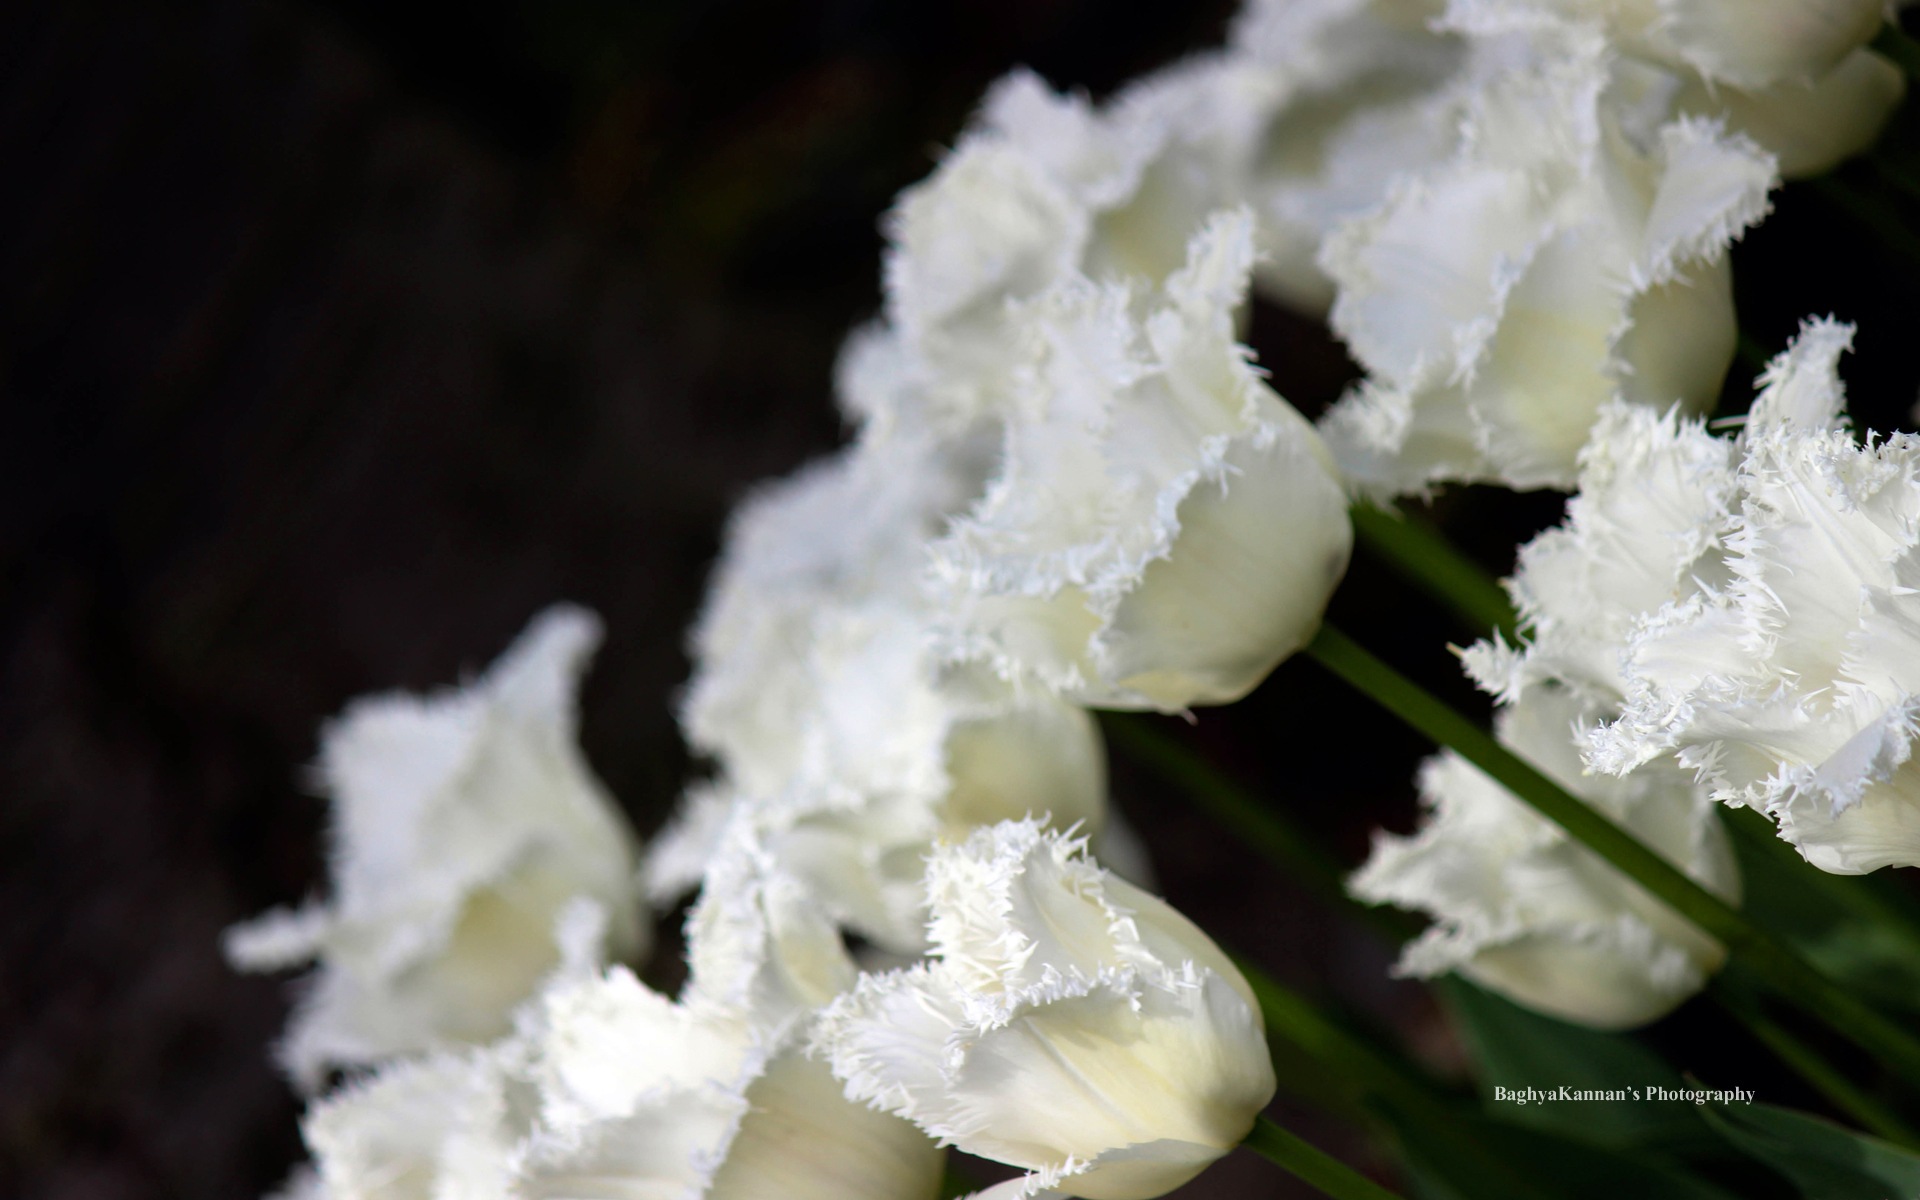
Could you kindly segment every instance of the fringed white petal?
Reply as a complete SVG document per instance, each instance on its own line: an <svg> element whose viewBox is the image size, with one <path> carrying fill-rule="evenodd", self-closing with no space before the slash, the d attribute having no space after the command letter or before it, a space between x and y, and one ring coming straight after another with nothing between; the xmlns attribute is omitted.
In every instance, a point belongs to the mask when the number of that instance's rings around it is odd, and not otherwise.
<svg viewBox="0 0 1920 1200"><path fill-rule="evenodd" d="M1906 78L1898 66L1871 50L1863 48L1854 51L1832 68L1811 81L1791 79L1753 90L1715 84L1690 76L1673 102L1678 111L1722 119L1733 129L1747 136L1776 156L1781 174L1788 180L1817 177L1871 147L1906 94Z"/></svg>
<svg viewBox="0 0 1920 1200"><path fill-rule="evenodd" d="M1636 619L1690 593L1704 557L1716 547L1734 484L1730 444L1678 414L1615 402L1602 408L1580 462L1580 490L1568 504L1566 520L1522 547L1511 589L1529 634L1524 654L1516 661L1492 644L1480 643L1465 656L1469 672L1486 689L1512 701L1534 680L1556 679L1603 703L1617 698L1626 688L1619 669L1623 644Z"/></svg>
<svg viewBox="0 0 1920 1200"><path fill-rule="evenodd" d="M1848 430L1836 362L1850 344L1852 329L1829 320L1808 322L1792 346L1770 364L1739 444L1738 482L1713 581L1635 622L1622 657L1628 699L1618 719L1592 734L1587 759L1597 769L1617 772L1670 752L1710 786L1717 799L1765 811L1810 862L1832 872L1853 873L1920 861L1920 771L1911 765L1916 695L1920 695L1920 608L1913 599L1920 575L1920 443L1905 435L1859 443Z"/></svg>
<svg viewBox="0 0 1920 1200"><path fill-rule="evenodd" d="M508 1104L505 1066L494 1053L475 1051L393 1063L313 1104L301 1125L315 1164L311 1194L334 1200L370 1200L402 1197L423 1200L506 1200L510 1194L510 1162L514 1144L526 1131Z"/></svg>
<svg viewBox="0 0 1920 1200"><path fill-rule="evenodd" d="M1162 902L1110 877L1085 858L1081 841L1044 830L1037 822L1009 822L935 849L927 874L936 961L862 980L826 1009L814 1030L814 1044L853 1097L907 1118L942 1141L1025 1168L1032 1174L988 1194L1151 1197L1178 1186L1237 1143L1275 1088L1258 1013L1243 980L1215 946Z"/></svg>
<svg viewBox="0 0 1920 1200"><path fill-rule="evenodd" d="M1601 405L1616 397L1653 407L1703 409L1716 397L1735 339L1725 248L1767 211L1775 160L1751 142L1698 118L1668 119L1659 87L1641 97L1615 72L1605 44L1591 28L1540 18L1529 23L1521 5L1456 17L1497 30L1523 29L1530 54L1465 97L1463 135L1449 158L1398 179L1375 208L1342 224L1327 238L1320 261L1340 290L1330 320L1370 376L1321 421L1329 446L1360 491L1385 496L1426 490L1439 481L1488 479L1514 487L1569 486Z"/></svg>
<svg viewBox="0 0 1920 1200"><path fill-rule="evenodd" d="M1234 339L1232 312L1245 293L1253 252L1250 220L1245 213L1219 213L1189 247L1187 264L1158 292L1138 302L1126 288L1071 280L1026 308L1029 342L1018 411L1007 420L1002 471L982 499L935 548L935 586L950 618L944 652L956 662L983 664L1014 685L1059 692L1085 703L1168 710L1235 699L1312 634L1327 596L1343 571L1351 538L1341 491L1310 428L1261 382Z"/></svg>
<svg viewBox="0 0 1920 1200"><path fill-rule="evenodd" d="M282 1057L300 1080L314 1084L327 1066L366 1063L447 1043L487 1041L508 1031L511 1012L558 962L554 921L571 900L589 898L607 912L604 952L630 958L645 949L634 874L635 838L578 750L575 694L587 660L600 638L599 620L583 610L561 605L546 611L480 679L463 689L425 698L396 694L358 700L324 730L318 774L332 802L334 898L294 915L275 913L231 932L227 942L236 962L261 969L318 959L282 1048Z"/></svg>
<svg viewBox="0 0 1920 1200"><path fill-rule="evenodd" d="M1448 754L1431 759L1421 774L1421 792L1429 813L1419 833L1407 838L1378 834L1370 860L1350 882L1356 896L1431 913L1437 923L1403 952L1398 971L1424 977L1457 970L1526 1006L1598 1028L1627 1028L1654 1020L1697 991L1724 959L1724 951L1587 849L1580 846L1463 760ZM1541 687L1501 711L1496 730L1502 742L1709 888L1731 899L1738 897L1738 877L1708 796L1673 766L1649 767L1623 781L1581 775L1576 747L1579 728L1592 722L1591 711L1565 689Z"/></svg>

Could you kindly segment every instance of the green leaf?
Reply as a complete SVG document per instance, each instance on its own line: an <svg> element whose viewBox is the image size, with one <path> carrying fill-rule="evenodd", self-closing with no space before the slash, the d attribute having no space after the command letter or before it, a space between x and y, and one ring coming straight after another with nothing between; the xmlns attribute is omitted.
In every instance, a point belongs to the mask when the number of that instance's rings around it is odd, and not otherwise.
<svg viewBox="0 0 1920 1200"><path fill-rule="evenodd" d="M1807 1200L1911 1200L1920 1194L1920 1157L1876 1138L1853 1132L1816 1116L1761 1104L1731 1106L1715 1104L1702 1107L1702 1116L1733 1145L1784 1175L1798 1187Z"/></svg>
<svg viewBox="0 0 1920 1200"><path fill-rule="evenodd" d="M1627 1101L1529 1104L1495 1101L1495 1087L1619 1091L1650 1086L1685 1087L1679 1073L1635 1038L1578 1026L1528 1010L1462 979L1450 976L1438 982L1436 991L1449 1010L1478 1067L1482 1097L1503 1121L1575 1135L1586 1141L1628 1146L1688 1140L1701 1134L1698 1118L1687 1106Z"/></svg>
<svg viewBox="0 0 1920 1200"><path fill-rule="evenodd" d="M1778 837L1770 821L1751 810L1726 810L1720 815L1731 836L1744 883L1744 909L1756 923L1784 937L1820 968L1881 1007L1910 1011L1920 1010L1920 918L1911 901L1890 879L1872 876L1837 876L1815 869Z"/></svg>
<svg viewBox="0 0 1920 1200"><path fill-rule="evenodd" d="M1734 1194L1656 1159L1545 1130L1529 1128L1490 1118L1458 1115L1447 1121L1393 1120L1417 1194L1429 1200L1620 1200L1735 1200Z"/></svg>

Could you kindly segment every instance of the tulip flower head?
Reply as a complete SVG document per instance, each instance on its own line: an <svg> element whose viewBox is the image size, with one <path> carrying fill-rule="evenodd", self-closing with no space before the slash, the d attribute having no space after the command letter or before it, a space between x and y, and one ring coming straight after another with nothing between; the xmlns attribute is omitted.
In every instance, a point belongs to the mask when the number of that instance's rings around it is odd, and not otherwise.
<svg viewBox="0 0 1920 1200"><path fill-rule="evenodd" d="M1368 373L1365 383L1332 409L1320 424L1336 457L1360 489L1388 495L1421 490L1443 480L1487 480L1518 488L1569 487L1600 406L1617 397L1656 408L1704 409L1716 396L1736 341L1726 247L1766 213L1775 160L1748 140L1698 118L1652 123L1609 73L1606 46L1588 30L1555 32L1538 64L1494 76L1469 105L1459 150L1442 165L1397 180L1377 208L1334 231L1321 260L1340 288L1330 321Z"/></svg>
<svg viewBox="0 0 1920 1200"><path fill-rule="evenodd" d="M1725 949L1467 762L1450 752L1428 759L1419 778L1427 819L1412 837L1377 834L1369 861L1351 880L1352 891L1361 899L1429 912L1437 922L1403 951L1396 972L1426 978L1454 971L1529 1008L1603 1030L1629 1028L1655 1020L1698 991L1725 960ZM1710 798L1673 765L1644 769L1621 781L1581 774L1577 732L1595 719L1567 689L1541 685L1498 714L1498 740L1712 890L1737 902L1740 880Z"/></svg>
<svg viewBox="0 0 1920 1200"><path fill-rule="evenodd" d="M1186 1181L1241 1141L1275 1089L1259 1011L1243 978L1212 942L1165 903L1107 874L1083 855L1083 843L1029 821L1003 823L934 849L926 873L935 961L863 979L822 1014L813 1042L853 1098L907 1118L947 1144L1029 1170L1018 1195L1047 1189L1102 1200L1156 1197Z"/></svg>
<svg viewBox="0 0 1920 1200"><path fill-rule="evenodd" d="M1468 674L1501 700L1495 731L1501 742L1715 892L1732 900L1740 893L1738 872L1706 791L1671 764L1650 764L1620 780L1584 774L1579 756L1592 729L1620 714L1626 687L1619 649L1640 618L1693 591L1711 566L1734 480L1729 443L1679 413L1616 401L1603 407L1580 459L1579 490L1568 503L1566 520L1523 546L1510 588L1518 604L1526 637L1517 648L1497 638L1476 643L1462 655ZM1403 952L1398 971L1428 977L1454 970L1521 1004L1580 1024L1620 1029L1653 1021L1699 990L1724 959L1724 950L1464 760L1448 752L1428 760L1419 776L1426 817L1414 836L1377 835L1372 856L1350 885L1359 898L1429 912L1437 923Z"/></svg>
<svg viewBox="0 0 1920 1200"><path fill-rule="evenodd" d="M1244 299L1254 252L1251 219L1244 213L1217 214L1189 245L1187 264L1150 296L1085 280L1064 283L1024 309L1025 341L1019 404L1005 422L1002 467L984 495L934 548L935 590L947 617L949 657L1023 688L1033 687L1094 706L1171 710L1237 699L1313 635L1328 596L1344 572L1352 537L1341 486L1309 424L1267 387L1234 337L1233 312Z"/></svg>
<svg viewBox="0 0 1920 1200"><path fill-rule="evenodd" d="M848 1101L826 1067L801 1052L812 1010L852 984L853 970L836 931L800 886L773 865L762 848L738 826L716 861L704 895L688 922L690 981L678 1002L655 993L622 968L557 979L523 1020L521 1036L539 1119L514 1151L515 1195L530 1200L600 1195L650 1195L737 1200L776 1196L844 1200L929 1200L938 1192L942 1155L932 1140L903 1120Z"/></svg>
<svg viewBox="0 0 1920 1200"><path fill-rule="evenodd" d="M1920 770L1911 757L1920 705L1920 645L1917 639L1915 549L1920 537L1920 440L1906 434L1860 440L1847 428L1837 365L1853 331L1830 321L1814 321L1771 366L1738 444L1737 491L1728 502L1721 560L1698 591L1643 618L1630 633L1622 657L1628 700L1620 719L1594 733L1588 759L1597 770L1620 772L1670 753L1709 784L1716 799L1766 813L1809 862L1829 872L1849 874L1920 862Z"/></svg>
<svg viewBox="0 0 1920 1200"><path fill-rule="evenodd" d="M553 930L558 913L574 898L594 899L607 911L605 950L615 957L634 957L646 946L635 882L636 839L578 750L575 694L581 672L601 633L598 620L581 609L547 609L482 677L464 689L428 698L397 694L358 700L324 731L318 773L333 804L333 900L294 912L277 910L228 931L228 956L247 969L272 969L318 960L280 1051L289 1068L310 1087L329 1066L362 1064L445 1045L486 1042L509 1031L512 1013L559 960Z"/></svg>

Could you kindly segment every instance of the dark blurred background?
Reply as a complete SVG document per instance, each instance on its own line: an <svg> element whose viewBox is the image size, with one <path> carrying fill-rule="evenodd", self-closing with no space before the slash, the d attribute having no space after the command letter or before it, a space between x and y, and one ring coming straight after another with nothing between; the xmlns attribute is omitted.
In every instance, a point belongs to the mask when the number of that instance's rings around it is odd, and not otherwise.
<svg viewBox="0 0 1920 1200"><path fill-rule="evenodd" d="M878 306L878 218L898 188L924 175L990 80L1017 63L1094 94L1221 36L1231 5L1217 1L1136 11L1084 0L480 1L459 12L374 2L110 4L76 1L0 8L0 1014L0 1193L58 1200L259 1196L299 1155L295 1104L266 1056L286 1013L286 980L232 975L215 950L222 927L322 887L321 805L302 785L319 722L359 692L450 684L497 653L537 608L564 597L599 609L610 631L585 693L586 751L644 832L658 827L690 771L670 710L688 668L681 644L729 505L748 487L838 443L828 375L841 336ZM1165 892L1207 927L1306 990L1342 996L1447 1068L1460 1058L1422 989L1385 979L1392 952L1120 762L1117 798L1151 843ZM1920 368L1906 350L1917 312L1914 236L1799 188L1738 252L1743 313L1756 347L1777 350L1807 311L1869 321L1853 371L1857 409L1883 430L1906 422ZM1297 662L1248 702L1177 730L1358 861L1373 823L1410 828L1417 742ZM1444 647L1472 636L1362 557L1335 610L1342 622L1464 704L1477 704ZM1281 391L1312 413L1337 394L1352 368L1319 326L1262 308L1252 336ZM1495 571L1561 502L1465 491L1437 513ZM1298 1195L1274 1170L1242 1154L1188 1190L1215 1196ZM1352 1128L1289 1111L1316 1141L1389 1177ZM1882 168L1853 168L1864 189L1893 204L1901 188Z"/></svg>

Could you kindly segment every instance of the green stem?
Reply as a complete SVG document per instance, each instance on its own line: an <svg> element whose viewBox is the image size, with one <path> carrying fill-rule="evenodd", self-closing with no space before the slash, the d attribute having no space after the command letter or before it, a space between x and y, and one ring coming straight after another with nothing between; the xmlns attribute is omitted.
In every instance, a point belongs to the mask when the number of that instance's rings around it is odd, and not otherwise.
<svg viewBox="0 0 1920 1200"><path fill-rule="evenodd" d="M1736 997L1731 988L1716 984L1712 994L1723 1010L1744 1026L1758 1040L1840 1110L1857 1122L1863 1129L1909 1148L1920 1148L1920 1135L1883 1104L1867 1094L1817 1053L1777 1023L1762 1014L1752 1002Z"/></svg>
<svg viewBox="0 0 1920 1200"><path fill-rule="evenodd" d="M1645 890L1716 939L1780 994L1913 1081L1920 1081L1920 1041L1813 968L1795 952L1754 925L1728 903L1708 891L1602 814L1575 798L1497 742L1487 732L1454 711L1332 627L1325 624L1305 653L1423 734L1460 755L1640 885Z"/></svg>
<svg viewBox="0 0 1920 1200"><path fill-rule="evenodd" d="M1361 501L1349 510L1356 536L1362 546L1455 611L1478 632L1497 631L1510 641L1515 637L1517 618L1506 594L1479 565L1461 553L1420 518Z"/></svg>
<svg viewBox="0 0 1920 1200"><path fill-rule="evenodd" d="M1338 1072L1352 1104L1359 1105L1369 1093L1409 1107L1443 1103L1436 1086L1418 1068L1374 1047L1321 1012L1311 1001L1281 983L1242 955L1231 956L1252 990L1270 1034L1277 1033L1316 1062Z"/></svg>
<svg viewBox="0 0 1920 1200"><path fill-rule="evenodd" d="M1920 44L1901 30L1897 24L1889 22L1883 26L1870 44L1871 48L1890 59L1911 77L1920 78Z"/></svg>
<svg viewBox="0 0 1920 1200"><path fill-rule="evenodd" d="M1243 1144L1334 1200L1402 1200L1397 1194L1382 1187L1265 1117L1259 1116Z"/></svg>

